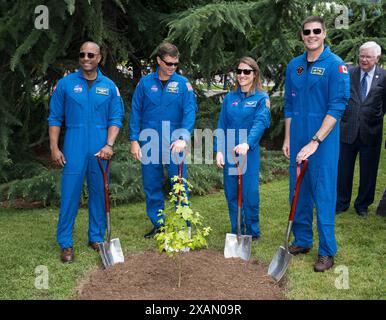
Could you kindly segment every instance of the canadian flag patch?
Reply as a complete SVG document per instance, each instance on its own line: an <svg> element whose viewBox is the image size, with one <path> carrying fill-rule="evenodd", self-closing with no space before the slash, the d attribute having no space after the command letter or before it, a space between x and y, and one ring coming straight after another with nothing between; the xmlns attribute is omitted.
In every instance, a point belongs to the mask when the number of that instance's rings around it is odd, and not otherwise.
<svg viewBox="0 0 386 320"><path fill-rule="evenodd" d="M347 75L348 72L347 67L343 65L340 65L339 68L339 73L346 73Z"/></svg>

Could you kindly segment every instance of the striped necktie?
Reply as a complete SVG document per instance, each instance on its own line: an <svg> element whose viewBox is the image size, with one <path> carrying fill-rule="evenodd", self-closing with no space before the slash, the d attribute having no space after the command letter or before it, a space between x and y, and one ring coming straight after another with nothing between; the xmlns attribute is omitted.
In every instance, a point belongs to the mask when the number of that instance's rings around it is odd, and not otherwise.
<svg viewBox="0 0 386 320"><path fill-rule="evenodd" d="M360 91L361 101L363 102L365 100L367 92L367 79L368 72L364 73L364 74L360 83Z"/></svg>

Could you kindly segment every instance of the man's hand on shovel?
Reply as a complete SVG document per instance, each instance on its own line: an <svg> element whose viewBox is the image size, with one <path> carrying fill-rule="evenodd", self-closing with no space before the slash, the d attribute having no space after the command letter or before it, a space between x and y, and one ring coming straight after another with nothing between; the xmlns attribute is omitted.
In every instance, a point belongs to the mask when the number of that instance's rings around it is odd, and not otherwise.
<svg viewBox="0 0 386 320"><path fill-rule="evenodd" d="M95 156L101 159L108 160L113 156L113 150L111 146L107 145L105 145L102 149L95 154Z"/></svg>
<svg viewBox="0 0 386 320"><path fill-rule="evenodd" d="M182 152L186 149L187 145L186 141L181 139L175 141L171 144L170 149L171 149L173 153L178 153Z"/></svg>

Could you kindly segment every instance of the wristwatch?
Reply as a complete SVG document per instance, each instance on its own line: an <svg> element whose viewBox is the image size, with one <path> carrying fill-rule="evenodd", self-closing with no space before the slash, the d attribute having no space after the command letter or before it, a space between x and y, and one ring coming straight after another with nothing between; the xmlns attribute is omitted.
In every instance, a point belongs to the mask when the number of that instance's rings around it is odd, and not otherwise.
<svg viewBox="0 0 386 320"><path fill-rule="evenodd" d="M112 148L113 148L113 145L115 144L107 142L106 145Z"/></svg>
<svg viewBox="0 0 386 320"><path fill-rule="evenodd" d="M323 142L317 137L319 136L314 135L312 138L312 141L316 141L319 145L320 144Z"/></svg>

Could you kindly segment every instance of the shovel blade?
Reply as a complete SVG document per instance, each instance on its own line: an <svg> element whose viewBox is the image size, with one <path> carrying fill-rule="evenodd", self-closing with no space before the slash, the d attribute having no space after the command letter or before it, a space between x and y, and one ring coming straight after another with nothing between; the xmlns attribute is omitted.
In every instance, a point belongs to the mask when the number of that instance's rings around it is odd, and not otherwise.
<svg viewBox="0 0 386 320"><path fill-rule="evenodd" d="M118 263L122 263L124 262L124 258L120 242L118 238L110 240L110 243L105 242L101 243L99 243L100 253L104 267L106 268Z"/></svg>
<svg viewBox="0 0 386 320"><path fill-rule="evenodd" d="M226 235L224 251L224 257L227 258L240 258L244 260L249 261L250 260L251 252L252 236L250 235L242 235L238 237L237 235L229 233L226 234Z"/></svg>
<svg viewBox="0 0 386 320"><path fill-rule="evenodd" d="M269 275L274 278L277 282L279 282L285 273L292 259L292 254L291 254L282 246L281 245L272 260L269 266L268 271L268 275Z"/></svg>

